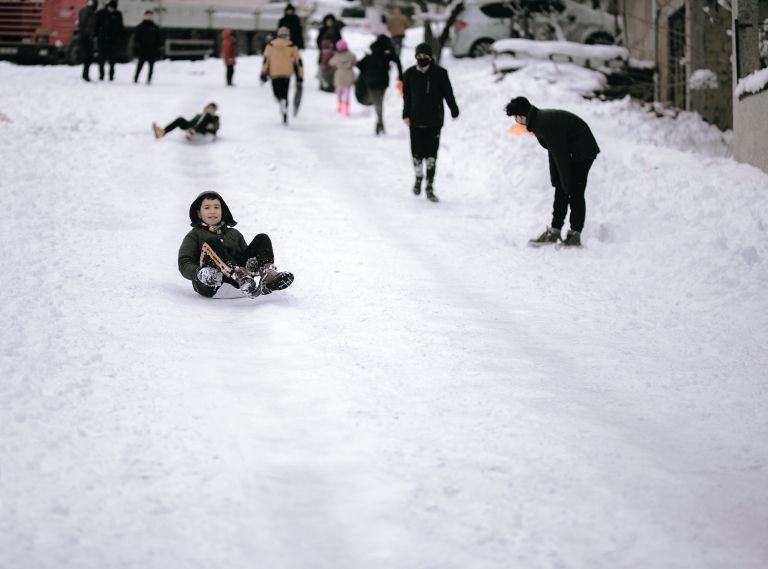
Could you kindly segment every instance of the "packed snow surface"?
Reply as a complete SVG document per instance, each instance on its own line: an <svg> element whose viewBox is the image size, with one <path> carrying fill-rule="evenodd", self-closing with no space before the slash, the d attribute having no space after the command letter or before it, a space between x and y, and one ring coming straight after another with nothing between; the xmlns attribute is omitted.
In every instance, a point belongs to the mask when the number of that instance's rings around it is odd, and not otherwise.
<svg viewBox="0 0 768 569"><path fill-rule="evenodd" d="M133 64L118 66L116 82L85 84L74 67L0 67L0 150L4 283L0 433L0 567L12 569L198 568L349 569L761 569L768 566L768 349L768 175L730 159L726 138L693 115L659 120L629 101L585 101L561 81L516 73L495 84L488 61L447 61L462 115L444 126L436 185L441 204L412 196L408 133L399 118L402 101L392 88L386 95L386 136L375 138L372 112L354 103L351 118L336 115L334 96L315 90L316 53L309 50L303 108L288 128L280 124L270 87L258 85L260 57L239 58L234 88L225 88L222 61L159 62L153 86L131 83ZM247 238L264 231L274 240L277 266L297 274L292 288L259 299L199 297L176 270L177 249L189 227L187 209L196 195L207 188L222 192ZM552 198L546 153L532 136L511 136L503 104L521 94L537 105L575 111L591 125L602 150L590 174L583 250L531 249L525 243L548 225ZM222 135L213 143L189 144L179 132L155 142L149 124L192 115L213 99L221 107ZM347 34L358 56L371 38ZM404 60L410 64L416 38L409 38Z"/></svg>

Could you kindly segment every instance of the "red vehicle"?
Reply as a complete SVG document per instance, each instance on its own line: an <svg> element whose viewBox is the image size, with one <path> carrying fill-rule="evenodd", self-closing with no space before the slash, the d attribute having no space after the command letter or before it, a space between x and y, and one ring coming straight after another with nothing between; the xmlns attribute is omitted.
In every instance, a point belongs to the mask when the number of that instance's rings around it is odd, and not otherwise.
<svg viewBox="0 0 768 569"><path fill-rule="evenodd" d="M0 1L0 59L14 61L20 63L63 62L67 60L69 44L76 29L79 10L86 4L86 0L28 0Z"/></svg>

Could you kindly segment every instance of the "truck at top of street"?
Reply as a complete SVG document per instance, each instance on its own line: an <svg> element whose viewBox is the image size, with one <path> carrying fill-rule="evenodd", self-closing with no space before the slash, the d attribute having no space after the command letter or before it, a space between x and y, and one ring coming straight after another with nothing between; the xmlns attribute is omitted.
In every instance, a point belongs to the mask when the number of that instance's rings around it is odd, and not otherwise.
<svg viewBox="0 0 768 569"><path fill-rule="evenodd" d="M118 8L122 13L126 32L118 60L129 61L132 53L132 31L141 21L146 10L153 10L155 22L162 28L164 40L163 57L178 59L194 59L219 54L221 30L230 29L237 32L238 51L245 54L260 53L268 35L273 34L288 2L270 2L266 0L226 0L218 2L199 0L119 0ZM80 60L77 23L79 10L86 5L87 0L0 0L0 60L8 60L20 63L76 63ZM312 10L305 2L296 2L297 14L305 19ZM98 7L103 8L106 2L101 0Z"/></svg>

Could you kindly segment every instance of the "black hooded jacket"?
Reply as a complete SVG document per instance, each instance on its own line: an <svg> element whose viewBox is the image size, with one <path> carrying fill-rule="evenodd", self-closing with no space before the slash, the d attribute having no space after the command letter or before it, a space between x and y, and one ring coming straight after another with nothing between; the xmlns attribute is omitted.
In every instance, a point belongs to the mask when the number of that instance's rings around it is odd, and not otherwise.
<svg viewBox="0 0 768 569"><path fill-rule="evenodd" d="M134 29L134 50L137 56L144 59L153 59L157 58L162 42L162 35L159 27L154 21L144 20Z"/></svg>
<svg viewBox="0 0 768 569"><path fill-rule="evenodd" d="M365 71L366 85L372 89L385 89L389 86L390 80L390 64L393 63L397 66L398 74L398 78L402 80L403 74L402 66L399 57L395 54L394 46L389 38L385 35L381 35L370 45L371 53L365 59Z"/></svg>
<svg viewBox="0 0 768 569"><path fill-rule="evenodd" d="M193 280L200 268L200 259L203 243L212 237L218 238L231 257L236 256L248 247L242 234L234 228L237 223L234 219L226 203L218 193L213 191L206 191L197 196L190 206L189 213L190 222L193 228L184 238L178 253L178 269L187 280ZM216 227L207 226L199 219L197 213L205 197L219 199L222 209L222 223Z"/></svg>
<svg viewBox="0 0 768 569"><path fill-rule="evenodd" d="M304 38L302 25L299 16L294 13L288 14L289 9L296 10L290 3L285 9L286 12L282 18L278 21L278 28L284 26L288 28L290 32L290 39L299 50L304 50Z"/></svg>
<svg viewBox="0 0 768 569"><path fill-rule="evenodd" d="M439 128L443 126L444 120L444 101L448 104L453 118L458 117L459 112L447 71L433 62L424 73L415 66L405 71L403 78L403 119L410 119L411 127L428 127Z"/></svg>
<svg viewBox="0 0 768 569"><path fill-rule="evenodd" d="M567 111L554 109L542 109L532 106L526 117L527 129L535 135L541 146L548 150L549 155L551 182L555 186L559 175L560 186L566 193L570 195L571 169L571 161L581 161L594 160L600 151L595 139L589 127L584 120L574 114Z"/></svg>

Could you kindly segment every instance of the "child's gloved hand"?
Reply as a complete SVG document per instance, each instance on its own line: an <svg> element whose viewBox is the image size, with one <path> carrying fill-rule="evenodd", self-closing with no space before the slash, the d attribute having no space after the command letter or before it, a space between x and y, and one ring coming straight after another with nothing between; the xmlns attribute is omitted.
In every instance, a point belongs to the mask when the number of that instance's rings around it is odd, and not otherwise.
<svg viewBox="0 0 768 569"><path fill-rule="evenodd" d="M260 79L262 83L266 83L268 80L268 76L265 74L261 74L260 77Z"/></svg>

